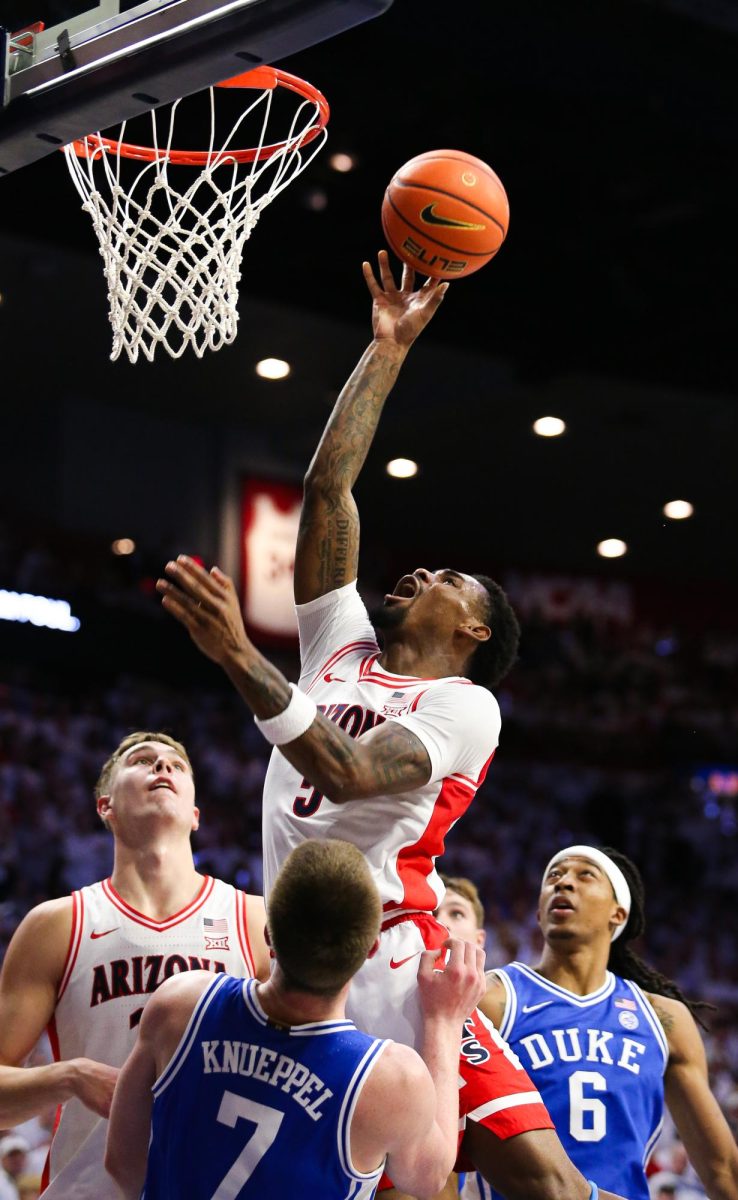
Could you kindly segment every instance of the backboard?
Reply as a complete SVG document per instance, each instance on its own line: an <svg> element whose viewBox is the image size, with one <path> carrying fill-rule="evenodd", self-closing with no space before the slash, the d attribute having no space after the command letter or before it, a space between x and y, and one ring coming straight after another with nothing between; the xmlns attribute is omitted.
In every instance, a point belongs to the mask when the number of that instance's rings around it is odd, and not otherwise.
<svg viewBox="0 0 738 1200"><path fill-rule="evenodd" d="M265 63L270 64L383 13L393 0L143 0L103 0L100 4L53 27L22 32L0 29L0 62L2 66L3 102L0 111L0 176L22 167L87 134L112 125Z"/></svg>

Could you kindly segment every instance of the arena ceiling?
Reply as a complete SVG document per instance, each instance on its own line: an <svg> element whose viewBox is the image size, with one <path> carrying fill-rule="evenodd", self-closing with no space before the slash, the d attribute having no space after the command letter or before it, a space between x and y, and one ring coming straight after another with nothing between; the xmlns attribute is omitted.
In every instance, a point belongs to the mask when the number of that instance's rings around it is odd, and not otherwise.
<svg viewBox="0 0 738 1200"><path fill-rule="evenodd" d="M624 506L623 537L642 528L662 501L686 494L698 508L692 528L679 544L669 532L668 572L720 577L734 569L735 556L724 538L736 509L733 464L738 433L735 307L738 93L738 35L649 0L575 0L562 6L539 0L458 6L439 0L398 0L381 18L284 63L322 88L332 105L330 149L356 155L357 169L343 175L329 169L327 153L263 218L246 250L243 291L251 322L239 333L239 355L261 330L259 304L269 307L268 328L275 331L274 306L283 305L290 353L309 363L315 392L330 398L359 343L346 335L368 320L359 263L381 244L379 210L385 183L399 164L420 151L445 146L464 148L490 162L507 185L512 215L509 239L493 265L453 287L429 337L463 378L466 355L473 364L462 387L420 371L406 424L406 443L426 468L424 488L463 490L471 479L494 479L503 496L520 488L518 444L529 446L523 507L552 526L539 549L582 569L570 531L575 510L578 545L615 532L611 509ZM59 157L54 155L0 181L0 234L35 242L54 286L36 295L26 280L23 305L15 302L0 268L3 343L15 348L88 338L83 380L98 350L84 306L70 314L68 269L54 270L55 255L72 251L99 264L94 240ZM228 349L213 369L218 400L202 409L207 365L157 374L157 367L101 369L107 393L161 412L238 419L240 390L225 383L238 358ZM543 401L556 402L572 433L555 466L530 436L529 423ZM16 26L40 17L52 24L82 7L63 0L9 0L2 16ZM54 353L34 357L35 383L67 386ZM513 538L530 534L519 522L520 504L511 499L503 511ZM334 338L315 345L315 316L334 322ZM646 539L639 570L661 570L653 544ZM324 402L305 423L306 444L324 415ZM452 502L437 520L458 523L458 506ZM558 510L555 501L571 492L574 509ZM488 386L480 390L484 359L489 362ZM269 430L266 401L258 428ZM419 490L421 512L430 495Z"/></svg>

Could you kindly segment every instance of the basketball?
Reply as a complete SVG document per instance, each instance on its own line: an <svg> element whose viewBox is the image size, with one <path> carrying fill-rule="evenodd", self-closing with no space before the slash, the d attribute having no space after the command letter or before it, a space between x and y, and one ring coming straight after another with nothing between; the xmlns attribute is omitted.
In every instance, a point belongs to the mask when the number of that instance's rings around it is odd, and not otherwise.
<svg viewBox="0 0 738 1200"><path fill-rule="evenodd" d="M483 161L462 151L434 150L415 156L397 171L386 190L382 207L382 225L389 246L398 257L423 274L446 280L456 279L477 271L496 255L506 236L509 222L509 206L505 189L495 172Z"/></svg>

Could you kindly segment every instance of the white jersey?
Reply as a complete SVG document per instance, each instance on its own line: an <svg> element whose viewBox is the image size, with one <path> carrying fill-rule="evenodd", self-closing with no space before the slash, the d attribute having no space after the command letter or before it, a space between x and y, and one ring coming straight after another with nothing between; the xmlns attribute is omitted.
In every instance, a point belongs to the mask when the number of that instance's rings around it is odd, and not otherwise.
<svg viewBox="0 0 738 1200"><path fill-rule="evenodd" d="M308 838L339 838L355 844L365 856L387 913L436 910L444 891L433 862L443 851L446 834L468 807L483 779L499 741L500 709L491 693L463 678L421 679L390 674L378 665L379 647L365 607L353 583L297 607L301 655L300 688L313 697L321 711L355 739L388 719L412 730L427 750L432 770L428 784L398 795L380 795L339 805L320 795L276 749L272 754L264 786L263 819L264 888L267 895L289 851Z"/></svg>
<svg viewBox="0 0 738 1200"><path fill-rule="evenodd" d="M145 1001L164 980L181 971L203 969L243 977L254 975L253 958L248 938L245 894L220 880L205 876L198 894L187 907L163 921L154 921L135 910L116 892L109 879L73 892L72 927L67 957L49 1033L55 1061L86 1057L116 1067L122 1066L134 1044ZM103 1167L107 1122L73 1098L61 1108L43 1177L43 1200L113 1200L120 1194Z"/></svg>

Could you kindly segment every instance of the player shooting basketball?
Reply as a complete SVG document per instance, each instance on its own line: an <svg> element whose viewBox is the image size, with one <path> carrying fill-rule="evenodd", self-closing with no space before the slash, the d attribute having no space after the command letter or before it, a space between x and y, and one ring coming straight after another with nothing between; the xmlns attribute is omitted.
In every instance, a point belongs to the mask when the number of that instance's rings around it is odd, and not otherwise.
<svg viewBox="0 0 738 1200"><path fill-rule="evenodd" d="M184 624L198 647L224 669L254 714L264 736L276 747L265 782L263 843L267 892L288 852L305 839L331 837L353 842L364 853L383 902L384 918L379 950L353 980L349 1009L360 1028L417 1047L422 1027L416 985L418 955L441 945L448 934L432 915L444 895L434 864L449 828L468 808L496 750L500 726L499 706L488 689L505 675L517 655L518 622L501 588L491 580L452 569L418 569L402 577L385 601L375 623L382 633L382 650L356 586L360 525L352 491L374 437L382 409L412 343L438 310L448 285L430 280L415 292L413 271L406 267L398 289L384 251L379 257L379 283L367 263L363 272L373 300L373 339L340 395L308 471L296 553L295 584L301 655L300 686L294 687L248 641L233 583L215 567L209 574L185 555L167 565L167 578L158 583L165 607ZM477 1015L467 1023L460 1064L462 1113L481 1135L475 1138L475 1164L513 1200L583 1200L597 1191L567 1160L540 1096L516 1059Z"/></svg>

